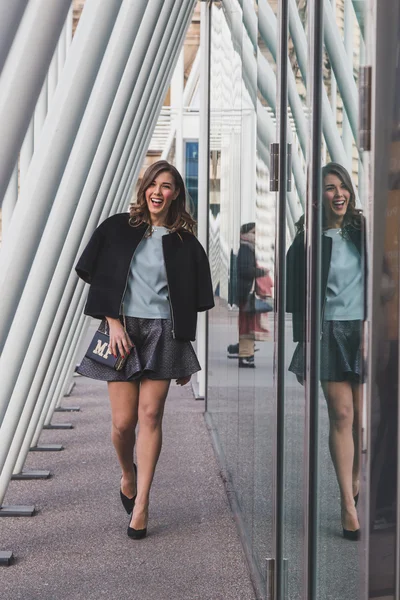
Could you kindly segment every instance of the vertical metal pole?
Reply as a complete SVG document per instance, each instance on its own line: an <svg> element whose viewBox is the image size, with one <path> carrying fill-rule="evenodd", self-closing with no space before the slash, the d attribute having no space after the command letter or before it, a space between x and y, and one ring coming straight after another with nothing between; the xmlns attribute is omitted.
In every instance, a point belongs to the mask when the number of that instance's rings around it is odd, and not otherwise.
<svg viewBox="0 0 400 600"><path fill-rule="evenodd" d="M13 168L17 161L18 154L35 107L47 70L65 20L70 4L68 0L47 3L44 11L42 0L31 0L27 5L17 32L15 36L0 78L0 138L2 142L0 148L0 202L6 190ZM7 6L21 3L7 2Z"/></svg>
<svg viewBox="0 0 400 600"><path fill-rule="evenodd" d="M276 564L276 600L284 600L284 573L283 569L284 547L284 498L285 476L285 325L286 261L286 240L287 168L288 90L287 82L288 78L288 51L289 13L288 0L279 0L279 34L277 63L278 83L278 113L277 117L279 142L279 184L277 218L277 266L276 273L277 311L275 316L277 336L276 341L276 387L277 417L276 450Z"/></svg>
<svg viewBox="0 0 400 600"><path fill-rule="evenodd" d="M179 57L177 53L183 43L190 20L190 16L193 10L192 0L189 0L186 6L183 5L178 20L171 17L170 22L176 22L173 44L168 47L167 54L176 57L171 61L166 61L159 69L165 74L160 81L156 94L153 90L149 99L148 103L152 108L147 119L143 119L141 123L146 123L145 127L141 127L137 136L139 143L137 147L135 160L131 160L135 155L134 145L131 152L131 156L125 168L124 179L127 175L127 181L125 186L121 186L122 192L119 198L116 198L113 204L112 212L126 210L128 203L132 196L132 192L134 184L137 179L143 159L147 150L160 112L162 107L162 103L174 66L175 60ZM132 167L132 161L136 166ZM139 115L136 119L140 120Z"/></svg>
<svg viewBox="0 0 400 600"><path fill-rule="evenodd" d="M339 89L351 126L354 138L357 138L357 129L358 119L357 115L358 101L357 88L353 74L353 69L349 70L347 57L336 21L330 0L319 0L323 6L324 18L324 39L325 45Z"/></svg>
<svg viewBox="0 0 400 600"><path fill-rule="evenodd" d="M175 139L175 166L184 178L183 138L183 110L184 74L184 54L182 49L179 56L173 75L171 82L171 108L173 112L173 118L176 130Z"/></svg>
<svg viewBox="0 0 400 600"><path fill-rule="evenodd" d="M42 87L35 110L34 117L34 152L38 145L40 136L46 116L47 112L48 105L47 100L47 90L48 80L47 75Z"/></svg>
<svg viewBox="0 0 400 600"><path fill-rule="evenodd" d="M36 252L42 238L44 229L51 209L76 136L96 77L120 7L120 0L110 0L99 5L97 0L86 0L85 6L66 65L68 71L58 87L56 102L52 104L44 124L40 147L35 151L23 191L18 200L10 227L10 235L0 252L0 287L6 286L8 293L0 296L0 301L2 317L0 321L0 349L3 347ZM29 233L24 235L24 245L20 244L22 226L27 212L32 210L33 204L35 208L31 215ZM104 90L104 94L108 96L108 90ZM24 71L19 77L24 77ZM72 203L69 207L74 210Z"/></svg>
<svg viewBox="0 0 400 600"><path fill-rule="evenodd" d="M0 2L0 72L1 72L5 63L23 15L28 3L26 0L10 2Z"/></svg>
<svg viewBox="0 0 400 600"><path fill-rule="evenodd" d="M56 88L58 80L58 45L54 52L50 65L48 73L48 89L47 87L48 94L47 98L49 108L50 107Z"/></svg>
<svg viewBox="0 0 400 600"><path fill-rule="evenodd" d="M347 56L349 69L353 70L353 45L354 25L353 10L351 0L345 0L344 5L344 43ZM343 107L343 117L342 134L343 144L350 164L351 163L352 157L352 135L349 121L344 105Z"/></svg>
<svg viewBox="0 0 400 600"><path fill-rule="evenodd" d="M198 199L198 239L208 253L209 201L209 159L210 113L210 66L211 4L205 1L200 6L200 20L200 99L199 122L199 176ZM199 396L204 397L207 404L207 390L206 386L207 372L207 334L208 320L207 313L199 313L197 340L197 352L202 369L198 375Z"/></svg>
<svg viewBox="0 0 400 600"><path fill-rule="evenodd" d="M309 77L310 99L309 105L311 118L310 123L310 150L308 164L307 230L306 237L307 254L309 258L308 267L306 338L306 398L309 414L308 442L309 446L308 481L308 512L307 584L307 600L317 600L317 587L318 561L317 557L319 521L318 506L319 442L318 428L319 422L319 376L321 313L321 295L320 282L321 260L321 230L322 216L321 191L322 88L323 84L322 62L323 46L323 8L321 0L314 0L310 3L309 48L310 79Z"/></svg>
<svg viewBox="0 0 400 600"><path fill-rule="evenodd" d="M59 401L63 395L70 376L73 372L77 353L79 349L80 342L84 333L84 325L87 324L87 320L83 312L80 316L78 323L71 337L70 345L65 355L61 371L55 384L54 392L50 397L50 401L45 416L44 426L49 426L55 409Z"/></svg>
<svg viewBox="0 0 400 600"><path fill-rule="evenodd" d="M16 205L18 196L18 164L16 164L14 168L13 172L10 178L6 193L4 199L2 207L2 214L1 231L2 243L4 243L5 237L11 220L15 205Z"/></svg>
<svg viewBox="0 0 400 600"><path fill-rule="evenodd" d="M42 429L46 412L45 407L52 383L61 362L61 356L65 340L68 335L68 331L76 327L79 317L83 310L86 299L86 294L83 290L83 282L79 283L71 305L64 319L58 340L50 357L46 355L46 349L39 364L36 375L29 390L23 413L20 419L10 448L8 462L10 455L17 457L13 473L22 471L30 447L36 445L33 441L35 433L39 424ZM0 480L0 502L7 487L7 482L2 486L2 474ZM44 378L41 373L43 366L46 367ZM6 463L4 470L8 469Z"/></svg>
<svg viewBox="0 0 400 600"><path fill-rule="evenodd" d="M32 116L31 120L28 127L21 149L19 159L19 184L20 188L23 186L26 176L32 157L34 150L34 117Z"/></svg>
<svg viewBox="0 0 400 600"><path fill-rule="evenodd" d="M275 576L276 558L267 558L266 561L266 600L275 600Z"/></svg>
<svg viewBox="0 0 400 600"><path fill-rule="evenodd" d="M65 37L66 51L66 55L68 54L69 48L70 48L73 36L73 5L71 1L71 5L66 19L66 27L65 31L66 39Z"/></svg>
<svg viewBox="0 0 400 600"><path fill-rule="evenodd" d="M68 26L68 19L69 13L68 13L58 42L57 49L57 62L58 80L60 77L65 63L66 57L66 53L67 47L66 42L66 38Z"/></svg>
<svg viewBox="0 0 400 600"><path fill-rule="evenodd" d="M337 83L334 71L331 65L331 105L332 111L335 127L337 126ZM336 0L331 0L332 7L332 11L336 18ZM344 111L344 106L343 109Z"/></svg>

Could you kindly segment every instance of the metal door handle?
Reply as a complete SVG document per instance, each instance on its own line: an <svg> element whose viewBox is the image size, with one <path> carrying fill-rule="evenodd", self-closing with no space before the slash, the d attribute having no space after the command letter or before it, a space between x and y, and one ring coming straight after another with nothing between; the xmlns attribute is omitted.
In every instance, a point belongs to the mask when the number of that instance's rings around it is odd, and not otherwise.
<svg viewBox="0 0 400 600"><path fill-rule="evenodd" d="M270 146L270 192L279 192L279 143L272 143Z"/></svg>

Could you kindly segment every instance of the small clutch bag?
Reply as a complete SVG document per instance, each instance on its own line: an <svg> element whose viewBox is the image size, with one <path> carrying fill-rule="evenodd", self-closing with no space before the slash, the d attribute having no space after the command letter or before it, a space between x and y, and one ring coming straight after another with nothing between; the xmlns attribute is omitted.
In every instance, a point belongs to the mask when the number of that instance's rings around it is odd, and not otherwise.
<svg viewBox="0 0 400 600"><path fill-rule="evenodd" d="M97 330L89 346L85 356L99 363L107 366L118 371L122 370L124 367L128 356L123 357L119 356L115 357L111 352L110 347L110 338L109 334L100 330L101 326L100 324L99 330Z"/></svg>

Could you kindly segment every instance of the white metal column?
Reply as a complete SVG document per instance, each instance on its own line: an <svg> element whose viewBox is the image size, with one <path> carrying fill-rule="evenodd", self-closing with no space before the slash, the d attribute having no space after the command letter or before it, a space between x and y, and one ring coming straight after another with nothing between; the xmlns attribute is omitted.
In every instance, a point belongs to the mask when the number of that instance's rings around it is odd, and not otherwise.
<svg viewBox="0 0 400 600"><path fill-rule="evenodd" d="M126 34L132 24L139 23L132 12L118 19L120 26L127 28L123 37L117 28L113 35L116 41L124 40L125 45L117 51L132 52L110 112L103 97L103 107L96 100L95 86L58 191L57 196L32 267L10 334L10 341L15 338L11 331L19 326L24 304L29 301L30 318L24 324L30 328L33 321L36 326L28 340L29 352L20 363L20 369L8 378L8 393L13 395L0 430L0 466L7 455L9 444L29 393L36 388L31 406L33 408L63 322L73 305L82 298L82 286L71 272L76 255L86 243L98 220L108 215L114 199L109 193L128 133L132 135L132 144L139 143L136 161L139 167L146 148L140 141L140 130L143 126L144 140L149 139L171 75L195 2L190 0L182 5L173 1L151 0L146 7L147 24L136 42L130 44ZM74 162L72 157L76 148L76 157L85 160L85 150L78 141L92 132L94 116L101 121L102 110L107 116L105 127L95 156L87 159L92 162L83 190L79 189L79 177L85 167ZM1 479L0 500L4 495L10 469L13 463L9 455ZM118 74L107 73L105 66L102 72L107 79L107 84L118 82ZM110 51L108 58L116 72L121 62L116 59L116 54ZM125 6L128 11L140 10L136 5L126 1ZM11 348L8 339L2 355L7 355ZM4 393L2 399L5 409L10 399ZM108 171L111 178L106 186L102 187ZM97 85L100 91L103 84L99 73ZM54 256L48 256L49 244L54 250ZM95 139L89 139L89 147L95 146ZM107 171L114 160L114 170ZM133 71L140 64L139 74ZM124 130L120 142L117 137ZM148 44L143 42L149 34ZM39 279L43 287L36 285ZM51 280L49 292L45 293ZM76 287L77 294L71 297ZM53 386L52 377L48 383ZM93 113L88 109L93 105ZM73 173L78 181L73 181ZM108 202L108 211L104 210ZM72 214L73 218L67 230Z"/></svg>
<svg viewBox="0 0 400 600"><path fill-rule="evenodd" d="M16 163L19 151L34 110L49 64L70 6L70 0L60 0L56 2L48 2L44 11L42 0L30 0L24 12L0 77L0 138L2 142L0 146L0 200L5 193L11 174Z"/></svg>
<svg viewBox="0 0 400 600"><path fill-rule="evenodd" d="M206 1L201 2L200 54L200 104L199 117L200 121L199 134L199 151L198 216L198 240L208 252L208 222L209 200L208 196L209 176L209 87L210 71L209 67L210 45L210 9ZM203 312L198 314L197 341L197 353L202 370L198 374L197 378L199 388L198 392L200 397L206 397L207 342L207 314Z"/></svg>
<svg viewBox="0 0 400 600"><path fill-rule="evenodd" d="M39 145L32 159L26 179L26 184L17 202L10 225L10 232L0 251L0 288L8 290L8 294L0 296L0 310L2 317L0 324L0 352L3 346L39 243L86 106L117 15L121 5L120 0L110 0L100 4L95 0L87 0L66 62L62 80L58 86L55 99L51 106L44 124ZM28 230L21 226L25 223L26 214L30 215ZM2 105L0 101L0 114L5 120L7 113L2 112ZM24 79L25 69L23 69L18 79ZM6 152L6 146L2 144L0 152ZM3 136L12 135L12 131L6 131ZM35 107L33 103L30 115ZM20 244L22 235L24 243ZM3 132L0 124L1 136Z"/></svg>

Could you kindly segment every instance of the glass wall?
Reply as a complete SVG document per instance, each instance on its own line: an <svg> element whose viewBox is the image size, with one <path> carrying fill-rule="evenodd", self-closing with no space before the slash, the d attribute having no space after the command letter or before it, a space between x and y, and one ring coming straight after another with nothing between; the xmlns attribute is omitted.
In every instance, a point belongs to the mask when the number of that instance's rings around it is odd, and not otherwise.
<svg viewBox="0 0 400 600"><path fill-rule="evenodd" d="M274 523L274 486L275 410L273 386L274 336L273 293L275 242L275 195L269 192L269 145L274 141L276 97L275 62L259 27L258 9L243 11L237 1L212 4L210 78L210 252L216 307L210 316L209 333L208 413L214 429L228 479L237 503L247 539L248 548L261 574L265 577L266 559L273 556ZM255 294L264 298L269 312L255 314L244 306L244 300ZM268 44L276 50L276 27Z"/></svg>
<svg viewBox="0 0 400 600"><path fill-rule="evenodd" d="M399 394L399 258L400 222L400 9L399 2L385 2L384 12L377 11L373 29L377 40L376 45L371 51L372 77L375 100L372 111L372 118L374 123L371 152L371 170L373 174L371 193L371 218L370 229L372 234L370 272L372 283L369 296L371 321L369 336L370 341L368 401L370 421L369 426L369 475L370 491L369 514L370 536L368 598L384 598L388 600L397 600L400 594L399 543L399 416L398 408Z"/></svg>
<svg viewBox="0 0 400 600"><path fill-rule="evenodd" d="M366 268L365 237L368 214L360 215L359 210L366 207L363 183L365 168L358 138L358 88L360 68L365 53L363 35L351 1L327 3L323 14L325 22L322 57L322 145L321 168L325 166L321 182L321 249L320 292L323 303L319 360L315 367L320 377L318 424L318 454L319 458L317 551L318 555L317 594L322 597L334 588L333 598L365 598L366 549L365 536L357 543L351 541L360 527L360 511L363 510L366 496L361 491L362 425L366 375L366 366L361 350L366 314ZM355 497L358 503L357 509L353 506ZM362 2L357 6L362 12Z"/></svg>
<svg viewBox="0 0 400 600"><path fill-rule="evenodd" d="M367 309L367 233L371 228L371 205L365 202L369 164L358 140L358 98L359 74L365 58L365 1L342 0L320 3L301 0L226 0L212 3L210 54L210 253L216 308L209 314L207 416L241 530L243 541L261 597L300 599L307 597L341 600L365 598L367 587L368 430L367 408L369 323ZM314 44L318 29L314 23L323 4L324 36L319 49ZM319 301L318 315L321 325L316 341L311 338L316 318L312 302ZM319 158L318 167L310 168L316 154ZM278 584L272 596L271 580ZM315 79L321 84L315 93ZM319 79L314 73L319 63Z"/></svg>

